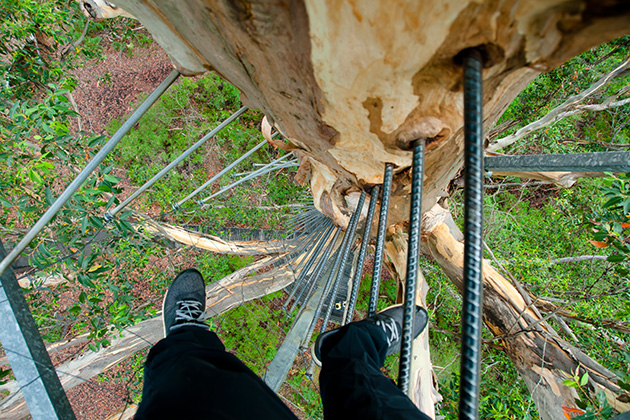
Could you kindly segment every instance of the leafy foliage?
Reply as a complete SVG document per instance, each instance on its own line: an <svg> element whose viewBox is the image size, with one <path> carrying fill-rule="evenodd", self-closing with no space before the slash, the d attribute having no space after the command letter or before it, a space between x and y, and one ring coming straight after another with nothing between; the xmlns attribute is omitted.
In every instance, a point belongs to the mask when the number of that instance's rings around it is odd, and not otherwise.
<svg viewBox="0 0 630 420"><path fill-rule="evenodd" d="M604 182L604 186L602 189L604 202L600 211L595 210L593 219L587 223L587 227L591 228L594 240L590 242L598 248L614 247L615 252L608 257L608 261L613 262L626 262L630 257L630 174L623 174L615 175L611 174ZM617 267L618 271L624 275L628 274L628 270L621 267Z"/></svg>

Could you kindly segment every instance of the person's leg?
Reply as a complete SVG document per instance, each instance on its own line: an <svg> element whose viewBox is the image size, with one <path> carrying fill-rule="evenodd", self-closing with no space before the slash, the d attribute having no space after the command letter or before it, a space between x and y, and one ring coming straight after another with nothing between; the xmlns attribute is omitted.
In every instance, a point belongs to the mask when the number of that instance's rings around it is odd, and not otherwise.
<svg viewBox="0 0 630 420"><path fill-rule="evenodd" d="M287 419L297 419L291 412L263 381L232 354L226 352L219 338L213 333L203 329L194 327L185 327L175 331L159 342L151 349L145 365L143 396L136 415L136 420L149 419Z"/></svg>
<svg viewBox="0 0 630 420"><path fill-rule="evenodd" d="M135 419L237 419L279 419L296 420L291 412L264 382L233 355L226 352L219 338L205 325L205 290L203 278L199 272L191 269L180 273L171 285L164 299L163 308L164 338L151 349L145 365L143 395Z"/></svg>
<svg viewBox="0 0 630 420"><path fill-rule="evenodd" d="M366 320L348 324L322 340L317 353L321 358L322 368L320 374L320 384L325 420L356 418L364 420L414 419L429 420L428 416L420 412L410 399L402 393L392 380L384 376L380 370L387 355L393 353L396 345L400 343L387 334L382 325ZM426 311L420 317L417 334L426 326Z"/></svg>

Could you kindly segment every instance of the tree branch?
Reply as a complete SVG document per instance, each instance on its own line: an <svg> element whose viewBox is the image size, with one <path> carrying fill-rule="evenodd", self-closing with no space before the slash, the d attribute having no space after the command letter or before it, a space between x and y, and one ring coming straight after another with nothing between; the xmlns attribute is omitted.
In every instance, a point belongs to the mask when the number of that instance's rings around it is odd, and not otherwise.
<svg viewBox="0 0 630 420"><path fill-rule="evenodd" d="M608 319L596 319L575 314L563 307L567 305L559 306L545 298L539 298L535 305L541 310L546 313L553 313L558 315L565 319L586 323L594 326L613 329L630 335L630 321L620 321Z"/></svg>
<svg viewBox="0 0 630 420"><path fill-rule="evenodd" d="M487 152L495 152L514 143L529 134L567 117L589 111L598 111L611 108L625 104L627 100L620 101L609 103L605 100L602 104L590 105L580 105L580 103L591 96L611 81L623 74L626 70L630 61L630 57L628 57L616 68L601 78L587 89L579 94L570 97L562 104L552 110L540 119L533 122L518 130L513 134L491 142L487 148ZM627 88L622 88L618 93L606 99L616 98Z"/></svg>

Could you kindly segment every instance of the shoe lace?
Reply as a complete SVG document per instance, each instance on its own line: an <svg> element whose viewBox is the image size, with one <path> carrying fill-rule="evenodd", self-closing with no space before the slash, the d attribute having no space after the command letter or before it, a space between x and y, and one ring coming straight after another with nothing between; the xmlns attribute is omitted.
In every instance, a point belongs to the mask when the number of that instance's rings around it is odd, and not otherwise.
<svg viewBox="0 0 630 420"><path fill-rule="evenodd" d="M376 323L386 333L388 346L391 346L395 341L399 340L400 336L396 322L393 318L388 318L384 320L379 319Z"/></svg>
<svg viewBox="0 0 630 420"><path fill-rule="evenodd" d="M175 323L184 322L197 322L201 323L205 321L208 317L203 310L202 302L194 300L185 300L177 302L178 310L177 308L175 312Z"/></svg>

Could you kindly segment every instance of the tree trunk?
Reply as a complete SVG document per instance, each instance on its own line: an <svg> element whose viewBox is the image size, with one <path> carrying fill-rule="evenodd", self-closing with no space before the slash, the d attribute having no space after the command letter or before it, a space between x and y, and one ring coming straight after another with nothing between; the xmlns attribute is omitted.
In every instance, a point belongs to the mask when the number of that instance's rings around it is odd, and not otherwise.
<svg viewBox="0 0 630 420"><path fill-rule="evenodd" d="M413 341L411 374L410 379L409 396L420 410L431 418L435 419L435 405L442 400L437 387L430 355L429 338L429 326ZM398 224L389 228L385 248L385 252L390 262L391 270L403 293L398 295L404 295L404 287L406 275L408 240L408 235L405 231L403 224ZM427 309L426 298L429 287L421 271L419 271L416 298L416 303Z"/></svg>
<svg viewBox="0 0 630 420"><path fill-rule="evenodd" d="M600 390L604 392L611 406L621 413L630 409L630 404L616 399L622 391L617 384L617 376L590 358L579 349L565 341L545 328L543 322L526 302L515 286L496 271L487 261L483 263L484 297L484 322L495 336L495 342L506 352L521 375L530 391L542 418L546 420L555 420L564 418L562 407L576 408L575 400L577 395L574 389L563 385L562 381L571 377L579 367L581 373L589 372L589 389L594 393ZM457 239L462 237L448 211L437 206L423 218L423 251L433 257L458 289L462 289L463 257L463 243ZM623 392L626 398L630 396L627 392Z"/></svg>
<svg viewBox="0 0 630 420"><path fill-rule="evenodd" d="M326 0L267 1L230 1L118 0L116 6L138 18L165 49L183 74L198 74L213 69L241 90L245 105L261 111L289 141L282 147L300 152L301 162L307 161L314 204L340 226L346 226L351 212L345 198L352 192L382 182L385 163L393 163L395 172L390 223L407 221L410 156L407 143L418 138L427 139L423 209L430 210L462 167L463 149L462 70L456 57L467 48L479 48L484 56L484 128L490 129L515 97L534 77L601 43L630 32L630 10L624 1L558 1L514 0L510 1L424 0L342 2Z"/></svg>

